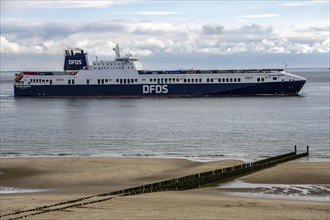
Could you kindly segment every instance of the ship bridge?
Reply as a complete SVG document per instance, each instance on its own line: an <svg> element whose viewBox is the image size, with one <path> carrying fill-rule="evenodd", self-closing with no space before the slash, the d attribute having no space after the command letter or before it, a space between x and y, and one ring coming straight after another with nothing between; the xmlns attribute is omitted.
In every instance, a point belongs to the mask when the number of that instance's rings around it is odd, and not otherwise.
<svg viewBox="0 0 330 220"><path fill-rule="evenodd" d="M101 70L105 69L110 70L122 70L126 69L133 70L143 71L144 69L141 62L140 62L136 56L132 56L131 54L126 54L126 56L121 58L120 53L120 48L118 43L115 48L112 49L115 51L116 57L114 61L97 60L93 62L92 61L92 65L91 69L96 69Z"/></svg>

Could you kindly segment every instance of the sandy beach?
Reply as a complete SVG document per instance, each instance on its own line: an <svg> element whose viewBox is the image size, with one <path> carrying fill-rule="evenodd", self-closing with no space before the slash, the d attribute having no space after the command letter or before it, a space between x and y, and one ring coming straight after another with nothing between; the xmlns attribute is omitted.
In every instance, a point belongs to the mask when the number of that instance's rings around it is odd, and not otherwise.
<svg viewBox="0 0 330 220"><path fill-rule="evenodd" d="M2 215L14 212L53 204L86 196L90 196L167 179L240 164L243 161L235 160L227 160L204 163L178 159L132 158L1 158L0 163L0 186L27 189L39 189L44 191L35 193L15 194L0 194L0 210ZM240 197L227 195L224 191L216 187L176 192L162 192L114 198L106 201L68 209L61 211L55 211L27 217L24 219L325 219L329 220L330 212L330 206L329 202ZM242 177L239 180L252 183L287 184L330 184L330 162L289 162ZM9 215L2 218L9 219Z"/></svg>

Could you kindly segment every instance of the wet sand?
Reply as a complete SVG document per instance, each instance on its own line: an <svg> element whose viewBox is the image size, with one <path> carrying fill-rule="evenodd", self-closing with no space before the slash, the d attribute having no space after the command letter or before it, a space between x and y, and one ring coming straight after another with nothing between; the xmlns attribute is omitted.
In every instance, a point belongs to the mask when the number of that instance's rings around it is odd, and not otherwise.
<svg viewBox="0 0 330 220"><path fill-rule="evenodd" d="M53 204L86 196L99 194L181 176L239 164L243 162L236 160L229 160L206 163L202 163L176 159L125 158L3 158L0 161L0 186L28 189L42 189L50 191L27 194L1 194L0 199L0 207L1 215L17 211ZM330 213L330 202L251 198L237 197L225 195L222 190L215 187L176 192L163 192L123 197L119 197L106 201L60 211L46 213L25 218L26 219L329 219ZM315 184L330 184L330 162L310 163L300 163L290 162L246 176L239 179L253 183Z"/></svg>
<svg viewBox="0 0 330 220"><path fill-rule="evenodd" d="M266 169L250 175L245 176L239 179L251 183L261 183L284 184L330 184L330 162L309 162L301 163L293 162L289 162L284 165L274 167L270 169Z"/></svg>

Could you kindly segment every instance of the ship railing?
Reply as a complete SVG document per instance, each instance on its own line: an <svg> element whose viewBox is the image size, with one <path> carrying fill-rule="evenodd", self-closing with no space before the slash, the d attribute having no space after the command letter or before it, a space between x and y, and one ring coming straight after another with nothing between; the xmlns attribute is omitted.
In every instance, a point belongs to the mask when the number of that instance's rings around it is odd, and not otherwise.
<svg viewBox="0 0 330 220"><path fill-rule="evenodd" d="M139 70L138 73L142 75L164 74L227 74L234 73L232 74L239 73L239 74L246 73L266 73L277 72L281 72L284 70L282 69L245 69L239 70L232 69L228 70L169 70L165 71L161 70L151 70L153 71L147 70Z"/></svg>

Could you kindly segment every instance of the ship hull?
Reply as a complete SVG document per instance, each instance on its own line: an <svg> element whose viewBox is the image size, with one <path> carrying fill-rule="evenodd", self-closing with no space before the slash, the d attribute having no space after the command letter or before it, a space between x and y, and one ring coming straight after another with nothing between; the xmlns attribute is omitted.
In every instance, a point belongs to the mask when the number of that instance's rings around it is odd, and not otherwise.
<svg viewBox="0 0 330 220"><path fill-rule="evenodd" d="M15 96L20 97L160 97L185 97L208 96L241 96L264 95L297 95L305 83L305 81L285 81L281 82L257 83L246 83L202 84L166 84L144 85L140 84L120 85L15 85L14 90Z"/></svg>

